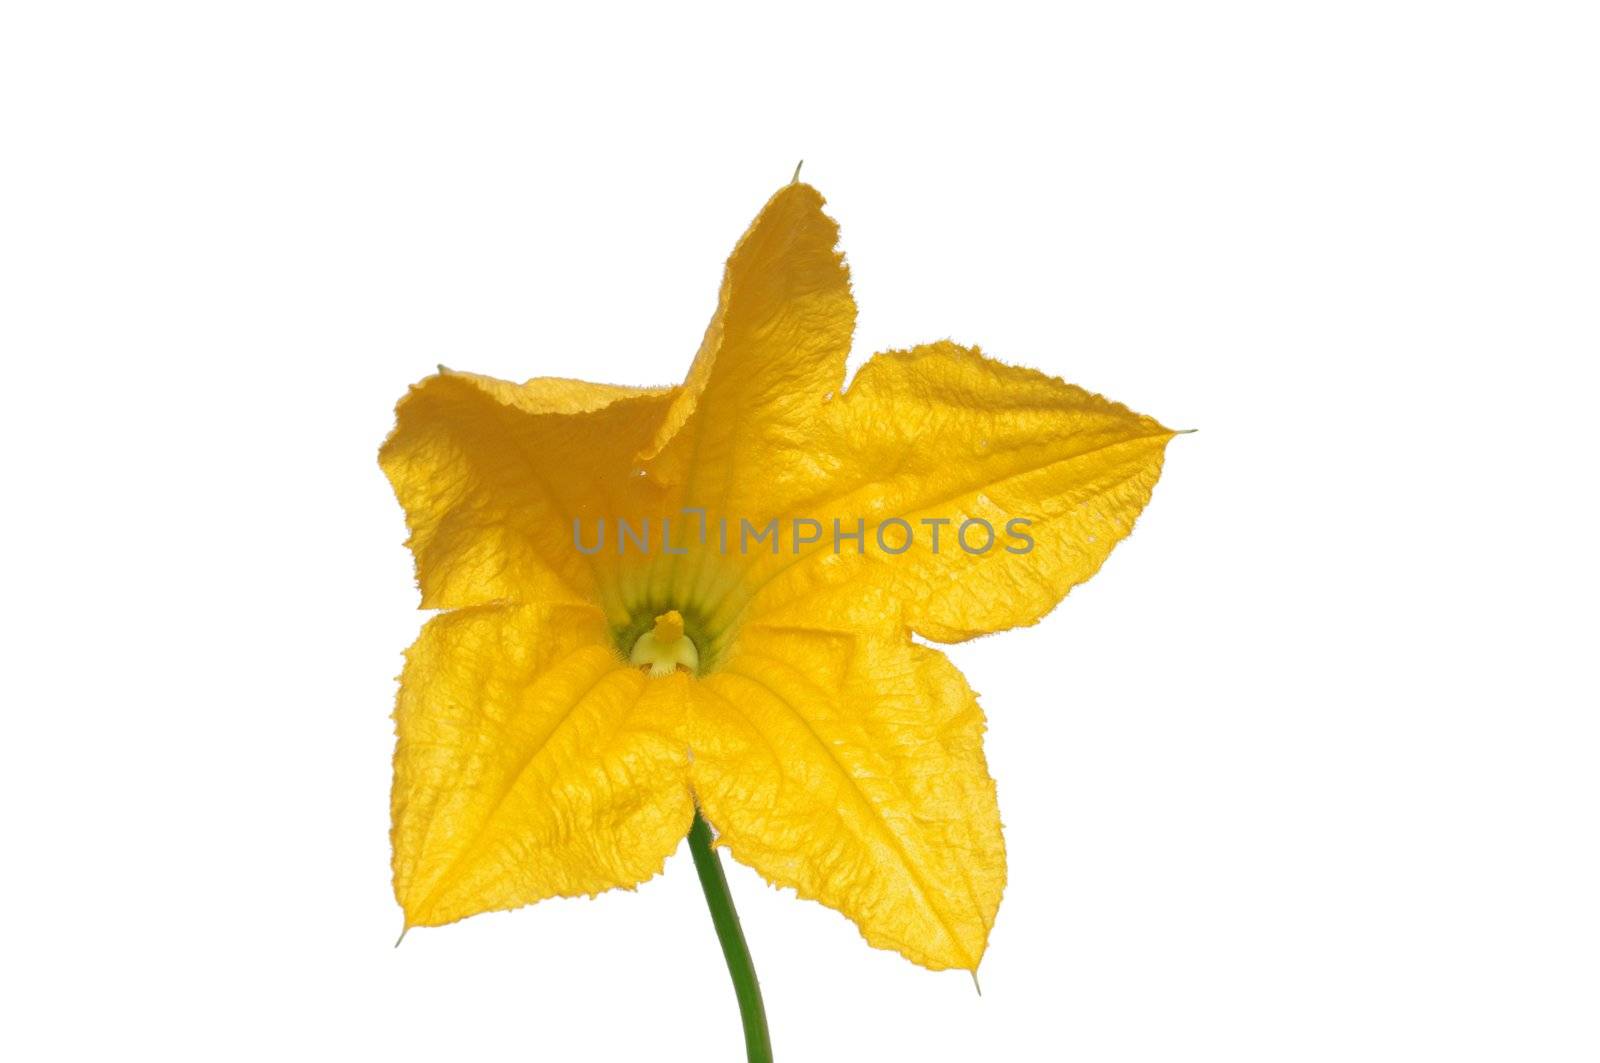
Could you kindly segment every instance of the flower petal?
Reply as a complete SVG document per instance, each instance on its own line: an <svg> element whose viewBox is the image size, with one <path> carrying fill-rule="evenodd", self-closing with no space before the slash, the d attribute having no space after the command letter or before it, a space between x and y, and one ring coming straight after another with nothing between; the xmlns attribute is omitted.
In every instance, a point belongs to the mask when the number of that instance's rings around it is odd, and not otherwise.
<svg viewBox="0 0 1600 1063"><path fill-rule="evenodd" d="M720 507L726 486L759 474L753 443L782 441L817 413L825 397L841 387L856 315L846 264L836 250L838 226L822 212L823 197L809 185L793 182L776 193L753 222L728 261L716 311L699 352L647 455L652 473L665 481L684 484L687 504Z"/></svg>
<svg viewBox="0 0 1600 1063"><path fill-rule="evenodd" d="M870 945L891 949L926 967L977 969L1005 885L1004 852L994 790L982 753L983 715L963 678L941 653L899 639L812 631L751 628L743 632L735 656L697 688L691 716L692 784L703 813L733 855L772 881L835 908L856 922Z"/></svg>
<svg viewBox="0 0 1600 1063"><path fill-rule="evenodd" d="M849 390L817 419L804 450L764 456L764 478L773 491L796 499L795 511L819 518L827 534L803 552L751 557L745 585L717 607L729 623L737 613L767 622L835 626L873 623L878 614L858 607L863 586L877 587L904 606L906 623L931 640L957 641L1039 620L1074 586L1090 578L1133 526L1158 479L1170 430L1109 400L1032 370L1008 366L949 342L875 356L857 375ZM846 540L835 553L834 519L848 532L864 521L864 541Z"/></svg>
<svg viewBox="0 0 1600 1063"><path fill-rule="evenodd" d="M633 474L639 450L651 439L675 392L620 387L544 378L519 385L471 374L444 371L414 386L397 408L397 426L380 451L380 461L406 513L424 608L448 608L504 601L592 601L611 583L602 576L615 554L587 556L574 547L572 520L577 517L616 519L650 507L662 492Z"/></svg>
<svg viewBox="0 0 1600 1063"><path fill-rule="evenodd" d="M598 610L573 605L483 606L432 618L408 653L395 715L398 735L392 803L395 890L409 926L444 924L476 913L518 907L547 897L583 895L635 885L655 874L688 832L694 810L686 779L686 676L651 680L620 663Z"/></svg>

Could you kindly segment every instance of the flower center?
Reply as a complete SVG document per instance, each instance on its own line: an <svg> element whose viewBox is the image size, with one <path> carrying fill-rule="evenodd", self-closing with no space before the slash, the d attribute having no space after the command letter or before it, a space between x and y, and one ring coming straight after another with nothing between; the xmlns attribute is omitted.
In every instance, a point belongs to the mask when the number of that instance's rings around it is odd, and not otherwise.
<svg viewBox="0 0 1600 1063"><path fill-rule="evenodd" d="M675 609L656 617L653 629L640 635L632 648L629 659L631 665L647 668L652 677L672 674L677 668L682 667L693 673L699 668L699 654L694 642L685 635L683 618Z"/></svg>

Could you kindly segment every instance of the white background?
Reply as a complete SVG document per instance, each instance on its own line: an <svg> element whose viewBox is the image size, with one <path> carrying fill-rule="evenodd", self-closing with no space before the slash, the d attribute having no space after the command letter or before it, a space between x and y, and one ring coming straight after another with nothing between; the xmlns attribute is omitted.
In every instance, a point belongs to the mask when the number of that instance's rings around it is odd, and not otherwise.
<svg viewBox="0 0 1600 1063"><path fill-rule="evenodd" d="M951 651L984 700L1010 855L1010 881L976 994L964 973L930 974L864 944L844 918L731 869L782 1060L1592 1060L1600 1056L1596 680L1597 33L1589 4L1362 3L1049 6L565 6L17 3L0 15L0 355L3 359L4 559L2 1054L13 1059L735 1060L742 1057L732 996L685 851L644 888L417 931L397 951L386 834L393 675L420 622L400 513L374 461L397 397L438 362L513 378L550 373L642 385L678 379L697 345L732 241L800 158L842 227L861 310L855 355L948 336L1082 383L1184 428L1146 517L1101 573L1042 624Z"/></svg>

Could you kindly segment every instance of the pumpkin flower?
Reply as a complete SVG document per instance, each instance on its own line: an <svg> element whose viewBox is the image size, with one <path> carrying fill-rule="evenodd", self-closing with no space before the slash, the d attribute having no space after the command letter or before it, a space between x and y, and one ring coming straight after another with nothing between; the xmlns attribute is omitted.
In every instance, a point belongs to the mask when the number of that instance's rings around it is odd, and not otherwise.
<svg viewBox="0 0 1600 1063"><path fill-rule="evenodd" d="M728 260L716 311L682 385L636 388L540 377L521 384L441 368L405 395L380 460L406 514L424 609L437 610L407 654L399 691L392 805L393 884L408 927L441 925L482 912L636 885L654 876L702 817L734 860L851 918L869 943L932 969L979 967L1006 881L1001 824L981 742L986 722L973 691L943 653L912 638L951 643L1035 622L1098 569L1149 500L1172 431L1096 394L946 341L876 355L844 386L856 310L835 227L814 188L795 181L770 198Z"/></svg>

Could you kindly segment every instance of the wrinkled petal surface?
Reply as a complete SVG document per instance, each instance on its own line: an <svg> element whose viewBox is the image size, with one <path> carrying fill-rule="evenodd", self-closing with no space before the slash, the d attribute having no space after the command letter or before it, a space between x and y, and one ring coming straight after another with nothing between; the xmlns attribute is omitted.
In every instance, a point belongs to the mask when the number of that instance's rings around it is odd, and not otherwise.
<svg viewBox="0 0 1600 1063"><path fill-rule="evenodd" d="M430 620L407 655L395 717L398 735L392 803L395 890L409 926L444 924L479 912L518 907L550 896L575 896L635 885L657 873L688 831L694 808L686 782L687 676L650 679L623 665L608 642L603 617L592 606L485 606L448 613Z"/></svg>
<svg viewBox="0 0 1600 1063"><path fill-rule="evenodd" d="M927 967L977 969L1005 885L1005 863L995 792L982 752L983 715L963 678L941 653L895 638L793 629L763 629L742 632L738 650L725 667L702 681L693 700L691 780L702 811L732 855L775 883L835 908L854 920L871 945L892 949Z"/></svg>
<svg viewBox="0 0 1600 1063"><path fill-rule="evenodd" d="M1134 525L1160 474L1166 442L1175 434L1147 416L1036 371L1005 365L949 342L878 355L862 368L846 393L814 420L805 447L766 456L765 475L775 492L797 500L795 513L818 519L826 531L821 542L802 551L751 555L745 585L720 604L722 616L848 628L881 624L887 615L863 589L878 588L904 609L904 621L930 640L956 641L1038 621L1074 586L1090 578ZM865 526L865 535L834 550L834 520L846 531Z"/></svg>
<svg viewBox="0 0 1600 1063"><path fill-rule="evenodd" d="M731 502L728 492L760 484L760 453L799 441L798 431L818 412L825 396L841 388L857 313L843 256L835 248L839 226L822 211L823 197L812 186L794 182L776 193L753 222L728 261L717 307L701 348L658 431L647 468L664 481L683 484L686 504L719 507Z"/></svg>
<svg viewBox="0 0 1600 1063"><path fill-rule="evenodd" d="M380 462L405 510L424 608L449 608L505 601L597 601L614 586L615 551L587 555L574 548L572 520L639 518L661 504L663 493L634 474L637 455L652 437L675 393L669 389L634 389L542 378L519 385L472 374L444 371L414 386L397 408L397 426L380 452Z"/></svg>

